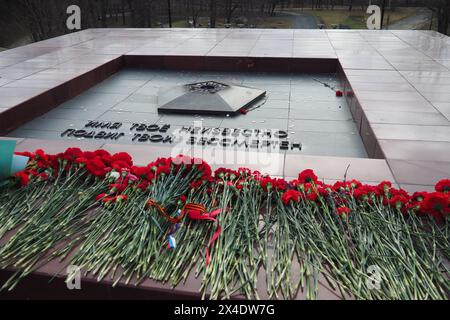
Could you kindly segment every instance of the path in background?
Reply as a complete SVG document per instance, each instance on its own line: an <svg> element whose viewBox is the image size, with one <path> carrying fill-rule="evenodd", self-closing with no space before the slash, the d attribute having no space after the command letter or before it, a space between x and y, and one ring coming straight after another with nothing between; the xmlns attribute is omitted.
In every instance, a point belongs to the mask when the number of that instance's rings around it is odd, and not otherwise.
<svg viewBox="0 0 450 320"><path fill-rule="evenodd" d="M417 10L417 14L406 18L389 25L389 29L393 30L397 29L402 30L414 30L423 28L425 26L429 26L431 18L432 15L430 10L424 8L420 8L418 9Z"/></svg>

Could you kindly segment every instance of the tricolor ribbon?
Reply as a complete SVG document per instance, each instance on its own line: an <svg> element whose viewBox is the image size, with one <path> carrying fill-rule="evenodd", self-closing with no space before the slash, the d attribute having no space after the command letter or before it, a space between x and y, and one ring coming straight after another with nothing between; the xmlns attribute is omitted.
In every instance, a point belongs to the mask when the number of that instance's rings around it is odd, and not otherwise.
<svg viewBox="0 0 450 320"><path fill-rule="evenodd" d="M174 236L173 235L169 235L168 238L168 249L172 249L176 247L176 241Z"/></svg>
<svg viewBox="0 0 450 320"><path fill-rule="evenodd" d="M176 245L175 234L181 226L181 223L177 222L179 223L173 224L171 225L168 238L168 243L167 247L168 249L172 249L176 248ZM177 216L180 216L181 214L181 210L178 210Z"/></svg>

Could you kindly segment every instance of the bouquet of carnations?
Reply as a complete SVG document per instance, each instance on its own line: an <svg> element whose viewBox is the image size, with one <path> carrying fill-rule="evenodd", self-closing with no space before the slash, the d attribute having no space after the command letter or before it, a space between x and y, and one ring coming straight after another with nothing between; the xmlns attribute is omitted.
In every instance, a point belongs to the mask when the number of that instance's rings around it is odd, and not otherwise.
<svg viewBox="0 0 450 320"><path fill-rule="evenodd" d="M374 186L362 184L358 181L338 181L333 186L321 182L310 168L299 173L298 178L289 182L243 168L236 170L220 168L212 174L210 166L202 160L179 155L173 158L160 158L145 166L136 166L128 153L111 154L104 150L87 151L71 148L62 153L50 156L41 150L23 154L30 158L27 168L11 178L9 184L0 187L0 268L13 268L17 271L1 288L11 290L24 277L52 259L59 259L65 265L76 265L99 281L108 277L114 284L132 282L137 285L148 278L177 285L186 280L191 272L202 279L201 296L216 299L242 295L249 299L261 297L261 291L264 287L269 298L294 299L302 292L307 300L320 297L319 287L327 288L340 296L361 299L446 299L450 290L448 263L450 256L449 235L450 179L438 181L435 192L417 192L412 195L386 181Z"/></svg>

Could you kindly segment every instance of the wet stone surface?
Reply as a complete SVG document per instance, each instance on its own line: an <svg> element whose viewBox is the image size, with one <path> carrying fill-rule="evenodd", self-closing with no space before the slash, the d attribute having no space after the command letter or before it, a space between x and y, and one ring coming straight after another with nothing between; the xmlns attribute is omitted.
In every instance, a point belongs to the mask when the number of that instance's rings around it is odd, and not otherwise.
<svg viewBox="0 0 450 320"><path fill-rule="evenodd" d="M344 97L336 97L332 88L339 89L336 75L296 74L178 72L174 71L125 69L73 99L64 103L51 111L27 123L10 133L11 137L45 139L82 140L93 140L109 143L144 145L156 145L169 148L178 148L180 152L187 149L198 148L220 148L229 150L274 152L312 155L365 158L367 154ZM158 94L178 85L204 81L221 81L254 88L266 91L266 97L250 106L247 113L216 115L188 114L158 114Z"/></svg>

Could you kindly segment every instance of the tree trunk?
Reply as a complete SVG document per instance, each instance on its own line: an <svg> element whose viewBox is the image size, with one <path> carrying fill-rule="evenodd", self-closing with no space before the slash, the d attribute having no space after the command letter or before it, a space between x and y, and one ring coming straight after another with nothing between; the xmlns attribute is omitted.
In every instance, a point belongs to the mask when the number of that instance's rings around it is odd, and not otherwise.
<svg viewBox="0 0 450 320"><path fill-rule="evenodd" d="M126 25L126 20L125 5L125 0L121 0L121 5L122 21L123 25Z"/></svg>
<svg viewBox="0 0 450 320"><path fill-rule="evenodd" d="M217 5L216 0L210 0L210 28L215 28L216 26L217 7Z"/></svg>
<svg viewBox="0 0 450 320"><path fill-rule="evenodd" d="M107 28L107 1L105 0L101 0L101 22L102 28Z"/></svg>
<svg viewBox="0 0 450 320"><path fill-rule="evenodd" d="M147 8L146 13L147 27L150 28L152 27L152 0L148 0L146 4Z"/></svg>
<svg viewBox="0 0 450 320"><path fill-rule="evenodd" d="M448 10L445 9L447 8L443 8L439 13L438 20L438 32L443 33L441 34L447 35L448 33L449 18L449 14Z"/></svg>
<svg viewBox="0 0 450 320"><path fill-rule="evenodd" d="M233 0L227 0L225 3L225 11L226 19L226 23L229 24L231 23L231 9L232 5L231 2Z"/></svg>
<svg viewBox="0 0 450 320"><path fill-rule="evenodd" d="M134 8L133 4L133 0L127 0L129 9L131 16L131 26L134 27L136 26L136 20Z"/></svg>

